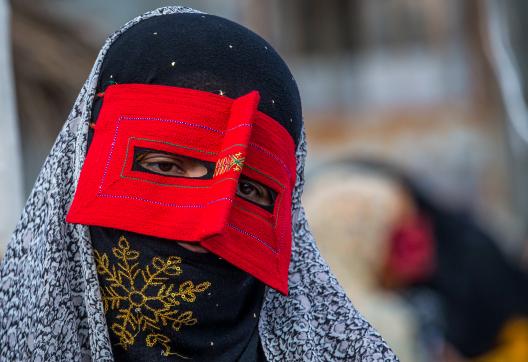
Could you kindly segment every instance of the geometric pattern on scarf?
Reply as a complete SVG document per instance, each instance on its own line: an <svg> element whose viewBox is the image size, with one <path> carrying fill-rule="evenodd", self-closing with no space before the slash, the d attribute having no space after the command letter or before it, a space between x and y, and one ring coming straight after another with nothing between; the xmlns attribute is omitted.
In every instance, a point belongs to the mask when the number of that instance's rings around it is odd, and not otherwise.
<svg viewBox="0 0 528 362"><path fill-rule="evenodd" d="M136 18L108 38L99 55L39 175L10 241L0 269L0 361L113 361L112 353L88 227L66 223L65 218L73 197L86 152L90 114L101 64L108 49L114 40L131 26L149 17L198 11L183 7L172 6L154 10ZM352 305L319 253L307 223L301 201L306 144L304 131L297 150L297 183L294 190L292 211L293 233L293 245L289 276L289 296L285 297L272 289L267 290L259 321L259 333L267 361L399 361L395 355L379 335Z"/></svg>

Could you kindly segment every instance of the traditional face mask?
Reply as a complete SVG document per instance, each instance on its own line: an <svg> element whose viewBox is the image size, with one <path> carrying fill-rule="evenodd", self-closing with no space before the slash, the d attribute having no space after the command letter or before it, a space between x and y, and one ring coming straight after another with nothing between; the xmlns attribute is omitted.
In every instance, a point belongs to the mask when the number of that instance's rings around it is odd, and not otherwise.
<svg viewBox="0 0 528 362"><path fill-rule="evenodd" d="M286 295L288 287L288 269L291 251L291 195L295 180L294 142L289 134L279 123L257 110L259 96L256 91L234 100L214 94L182 88L151 85L128 84L109 86L104 95L104 103L95 126L95 134L84 164L75 196L67 217L68 222L119 229L167 239L196 243ZM270 191L267 205L261 205L236 195L241 177L258 182ZM187 165L186 169L193 172L171 173L155 159L165 155ZM247 190L249 194L259 190Z"/></svg>
<svg viewBox="0 0 528 362"><path fill-rule="evenodd" d="M430 277L436 267L435 262L435 245L433 232L433 228L429 219L423 215L416 215L395 228L390 238L389 252L386 260L383 274L384 284L389 287L399 287L425 280Z"/></svg>

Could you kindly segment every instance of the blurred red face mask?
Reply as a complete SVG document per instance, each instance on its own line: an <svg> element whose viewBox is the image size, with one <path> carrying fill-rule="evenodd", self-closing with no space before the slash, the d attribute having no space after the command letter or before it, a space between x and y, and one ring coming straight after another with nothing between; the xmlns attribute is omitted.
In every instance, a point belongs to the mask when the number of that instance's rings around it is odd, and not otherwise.
<svg viewBox="0 0 528 362"><path fill-rule="evenodd" d="M394 287L406 286L413 283L423 281L430 277L436 267L435 262L435 244L433 232L433 228L429 219L422 215L416 215L396 227L391 236L389 253L386 261L384 273L384 282L387 286Z"/></svg>
<svg viewBox="0 0 528 362"><path fill-rule="evenodd" d="M229 98L205 92L166 86L129 84L109 86L104 95L104 102L95 126L94 137L82 169L74 199L66 219L68 222L126 230L146 235L198 244L286 295L288 287L288 269L291 253L291 197L295 179L295 145L289 133L276 121L257 110L259 94L255 91L234 100ZM248 194L268 200L264 204L237 196L240 177L254 181L268 191L267 195L260 195L258 190L247 190ZM171 164L159 162L160 158L172 158Z"/></svg>

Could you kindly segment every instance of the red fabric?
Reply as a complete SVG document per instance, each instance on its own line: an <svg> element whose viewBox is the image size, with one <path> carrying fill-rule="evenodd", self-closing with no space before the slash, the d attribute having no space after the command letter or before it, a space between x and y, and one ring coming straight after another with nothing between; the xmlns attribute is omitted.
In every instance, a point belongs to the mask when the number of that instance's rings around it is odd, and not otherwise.
<svg viewBox="0 0 528 362"><path fill-rule="evenodd" d="M434 270L435 264L435 246L432 228L429 220L422 216L417 216L396 227L392 235L389 253L386 266L386 274L393 284L402 285L406 285L424 280L431 275Z"/></svg>
<svg viewBox="0 0 528 362"><path fill-rule="evenodd" d="M82 169L75 196L67 217L68 222L120 229L173 240L195 242L286 295L288 287L288 269L291 252L291 195L295 180L295 147L292 138L279 123L257 110L259 94L255 91L235 100L210 93L168 86L127 84L109 86L105 92L103 106L96 123L94 137ZM208 180L171 177L133 170L132 166L135 146L168 152L216 163L215 176ZM237 183L241 173L275 190L277 194L273 213L236 196ZM228 162L232 157L245 158L241 170Z"/></svg>

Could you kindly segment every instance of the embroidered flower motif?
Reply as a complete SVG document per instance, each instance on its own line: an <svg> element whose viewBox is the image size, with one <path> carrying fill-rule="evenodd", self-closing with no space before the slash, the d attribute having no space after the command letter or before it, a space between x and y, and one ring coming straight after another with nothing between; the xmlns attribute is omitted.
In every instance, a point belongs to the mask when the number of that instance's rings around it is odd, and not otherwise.
<svg viewBox="0 0 528 362"><path fill-rule="evenodd" d="M102 298L105 314L110 310L117 311L116 322L112 324L111 331L119 338L120 344L124 349L135 344L138 335L142 332L146 334L145 343L149 348L160 344L163 356L176 355L184 357L171 350L170 338L161 332L161 328L170 325L174 331L179 331L185 326L192 326L198 322L191 311L182 311L179 306L183 303L195 303L198 293L202 293L210 287L211 283L206 281L196 285L188 279L177 286L166 283L169 277L178 276L183 273L180 265L182 261L180 257L172 256L166 258L154 257L149 265L142 269L137 261L140 255L138 251L130 249L130 244L123 235L119 240L117 247L112 248L113 255L119 260L117 264L111 264L108 255L95 250L95 259L98 274L111 285L101 287Z"/></svg>
<svg viewBox="0 0 528 362"><path fill-rule="evenodd" d="M215 169L214 176L220 175L225 173L231 170L238 172L242 170L245 160L242 152L237 152L237 153L223 157L217 161Z"/></svg>

